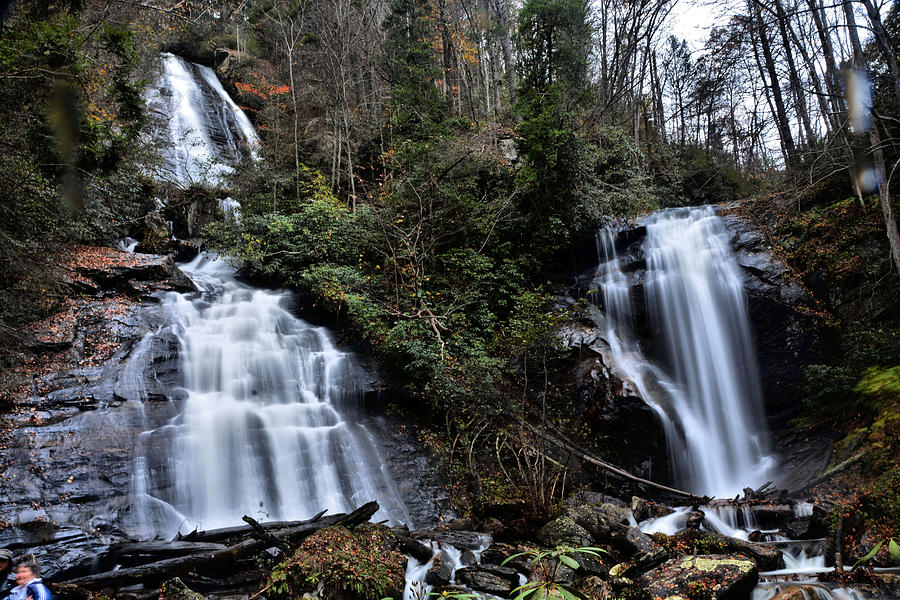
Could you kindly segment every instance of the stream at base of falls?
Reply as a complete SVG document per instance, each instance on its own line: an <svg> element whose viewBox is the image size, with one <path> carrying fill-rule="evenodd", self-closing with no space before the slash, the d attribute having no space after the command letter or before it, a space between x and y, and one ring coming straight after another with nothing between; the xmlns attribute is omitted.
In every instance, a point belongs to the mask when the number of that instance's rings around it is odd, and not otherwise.
<svg viewBox="0 0 900 600"><path fill-rule="evenodd" d="M305 519L325 509L331 513L346 512L374 498L382 507L373 519L411 525L409 513L386 466L377 440L360 419L363 375L353 356L338 349L328 331L297 318L288 310L289 296L285 293L252 288L234 279L233 269L224 262L202 256L182 268L202 290L197 294L168 293L160 306L169 324L155 335L174 335L180 344L185 390L175 418L140 435L134 462L132 528L141 537L169 537L201 527L205 529L235 525L245 513L264 521Z"/></svg>
<svg viewBox="0 0 900 600"><path fill-rule="evenodd" d="M704 514L702 529L746 541L755 531L758 537L754 538L757 543L776 546L781 550L784 563L784 569L760 572L760 582L753 591L752 600L769 600L785 589L798 587L800 594L792 600L863 600L869 597L851 587L845 587L818 582L817 576L832 571L833 567L827 567L823 540L792 540L780 534L778 530L761 530L749 508L738 509L730 506L707 505L699 507ZM685 529L690 507L681 507L665 516L648 519L638 524L643 533L661 533L672 535ZM812 504L800 502L794 506L794 517L811 516Z"/></svg>

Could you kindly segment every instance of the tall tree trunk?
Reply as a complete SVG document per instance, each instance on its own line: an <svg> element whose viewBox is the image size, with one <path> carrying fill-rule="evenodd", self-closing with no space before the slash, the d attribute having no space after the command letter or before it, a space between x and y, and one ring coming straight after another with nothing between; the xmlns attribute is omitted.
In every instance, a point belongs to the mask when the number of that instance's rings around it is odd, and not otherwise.
<svg viewBox="0 0 900 600"><path fill-rule="evenodd" d="M788 67L790 86L794 95L797 115L805 133L807 144L811 145L815 144L815 135L808 112L802 86L793 56L792 44L787 29L789 24L787 15L780 0L773 0L776 12L780 34L785 53L785 57Z"/></svg>
<svg viewBox="0 0 900 600"><path fill-rule="evenodd" d="M900 103L900 67L897 54L881 20L879 9L875 5L872 0L861 0L866 9L876 42L890 71L893 82L896 98Z"/></svg>
<svg viewBox="0 0 900 600"><path fill-rule="evenodd" d="M788 24L787 29L804 62L817 99L822 117L825 121L826 133L826 137L834 133L837 129L834 125L833 115L828 105L828 101L815 65L810 56L808 50L799 38L793 28Z"/></svg>
<svg viewBox="0 0 900 600"><path fill-rule="evenodd" d="M845 144L850 166L848 174L852 189L861 207L865 208L863 196L855 170L856 158L852 140L846 129L847 113L846 105L842 102L842 94L831 36L828 27L827 15L820 0L808 0L808 4L819 39L822 46L822 52L826 67L825 82L833 112L833 120L836 130L840 132Z"/></svg>
<svg viewBox="0 0 900 600"><path fill-rule="evenodd" d="M874 118L870 115L868 133L871 146L873 162L879 191L879 197L885 223L890 250L891 258L898 273L900 273L900 233L893 210L880 137ZM867 77L865 61L850 0L844 0L843 6L848 28L848 34L853 52L853 66L859 76Z"/></svg>
<svg viewBox="0 0 900 600"><path fill-rule="evenodd" d="M781 140L787 166L793 165L795 161L796 149L785 107L777 72L766 28L760 14L759 0L751 0L754 18L753 28L760 43L766 71L769 77L771 93L775 109L775 116L776 124Z"/></svg>

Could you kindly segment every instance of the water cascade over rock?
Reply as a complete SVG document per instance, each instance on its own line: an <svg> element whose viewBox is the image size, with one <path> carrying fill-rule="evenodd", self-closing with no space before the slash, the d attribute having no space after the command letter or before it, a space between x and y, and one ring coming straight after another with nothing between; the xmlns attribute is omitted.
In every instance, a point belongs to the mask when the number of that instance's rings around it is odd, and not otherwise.
<svg viewBox="0 0 900 600"><path fill-rule="evenodd" d="M234 164L244 156L255 158L260 141L249 119L227 93L211 68L192 63L170 53L162 56L162 69L157 85L151 88L147 95L148 111L157 121L156 135L163 161L159 178L182 187L197 184L221 185L224 176L232 172Z"/></svg>
<svg viewBox="0 0 900 600"><path fill-rule="evenodd" d="M376 518L410 524L409 514L379 451L377 440L358 419L363 395L363 373L352 357L336 348L329 332L296 318L287 310L288 294L251 288L234 280L234 270L223 262L200 257L184 268L203 290L200 295L168 294L161 307L167 325L157 334L177 340L185 391L176 405L177 415L161 426L149 428L138 440L133 472L134 502L130 517L132 532L140 537L165 536L199 527L206 529L238 524L246 513L264 521L308 518L322 510L344 513L369 500L377 500L382 508ZM255 157L259 139L245 114L230 98L211 69L165 53L157 89L148 94L148 107L159 119L158 131L165 165L160 178L182 186L194 184L220 185L238 160ZM238 203L230 198L219 201L224 213L237 215Z"/></svg>
<svg viewBox="0 0 900 600"><path fill-rule="evenodd" d="M172 293L164 301L163 309L169 315L170 329L180 342L187 397L180 413L169 423L141 436L134 474L137 524L145 535L161 532L167 535L201 526L207 529L240 523L242 514L250 514L262 520L304 519L326 508L330 513L347 512L370 499L378 499L381 509L376 518L409 523L410 517L381 458L376 440L357 418L362 398L362 372L351 355L337 350L328 331L295 318L286 308L287 294L255 289L235 281L227 264L201 258L184 268L204 291L198 298Z"/></svg>
<svg viewBox="0 0 900 600"><path fill-rule="evenodd" d="M656 412L664 424L672 463L680 484L697 493L726 497L734 496L744 487L764 484L773 467L762 424L760 391L746 302L740 271L729 243L729 237L712 207L660 211L645 219L646 236L640 248L641 259L627 262L618 255L619 235L615 226L603 229L597 235L598 263L591 296L598 309L596 317L610 348L612 366ZM636 299L645 310L653 355L647 352L636 330Z"/></svg>

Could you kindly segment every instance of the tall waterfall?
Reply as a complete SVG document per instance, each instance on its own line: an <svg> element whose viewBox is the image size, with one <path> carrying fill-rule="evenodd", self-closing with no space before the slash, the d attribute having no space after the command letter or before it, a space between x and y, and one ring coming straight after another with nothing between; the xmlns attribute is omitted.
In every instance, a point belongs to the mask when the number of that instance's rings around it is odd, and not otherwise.
<svg viewBox="0 0 900 600"><path fill-rule="evenodd" d="M167 53L162 56L161 74L156 85L149 90L146 98L149 112L158 122L156 138L163 162L158 176L162 179L185 187L194 184L221 185L225 176L233 171L233 165L244 156L255 158L259 143L258 136L247 116L226 92L212 69Z"/></svg>
<svg viewBox="0 0 900 600"><path fill-rule="evenodd" d="M360 419L364 372L351 355L337 349L329 332L298 319L287 310L288 294L252 288L237 281L226 262L200 257L184 268L202 291L199 295L169 294L160 306L166 325L154 335L176 340L185 389L173 405L176 416L160 427L151 426L140 436L134 462L131 519L132 532L142 537L171 536L178 531L236 525L246 513L262 520L305 519L323 510L342 513L374 499L381 507L375 518L410 524L409 513L382 458L378 442ZM226 94L212 70L166 54L158 90L148 95L148 103L163 120L159 129L168 142L163 148L167 172L178 183L216 183L247 150L252 157L258 139L246 116Z"/></svg>
<svg viewBox="0 0 900 600"><path fill-rule="evenodd" d="M602 309L597 320L605 329L615 369L657 413L665 426L671 459L680 483L694 492L724 497L736 495L743 487L763 484L773 467L773 459L769 456L761 411L761 394L742 279L723 224L711 207L659 211L646 219L646 237L641 248L647 262L642 282L636 282L633 274L626 273L616 249L617 229L608 227L597 234L598 264L594 284L594 302ZM653 344L663 349L656 361L646 357L636 334L632 294L636 283L642 283Z"/></svg>

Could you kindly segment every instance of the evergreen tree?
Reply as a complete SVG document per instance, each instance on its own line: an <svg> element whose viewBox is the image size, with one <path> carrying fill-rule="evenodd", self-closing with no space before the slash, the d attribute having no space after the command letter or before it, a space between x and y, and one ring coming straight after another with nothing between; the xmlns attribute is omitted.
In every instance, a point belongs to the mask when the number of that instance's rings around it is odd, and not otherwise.
<svg viewBox="0 0 900 600"><path fill-rule="evenodd" d="M426 138L440 129L445 120L449 106L445 95L434 84L441 74L431 44L433 37L431 8L427 0L395 0L391 6L391 11L383 23L386 33L387 76L391 87L390 102L391 108L390 123L394 134L414 138Z"/></svg>
<svg viewBox="0 0 900 600"><path fill-rule="evenodd" d="M588 21L588 5L582 0L527 0L518 16L519 84L515 109L521 121L517 129L520 150L527 161L520 177L531 192L527 196L531 204L528 211L541 222L550 219L561 227L542 228L553 236L561 230L577 200L575 194L576 183L584 171L584 144L576 133L579 109L589 101L588 59L591 51L591 31Z"/></svg>

